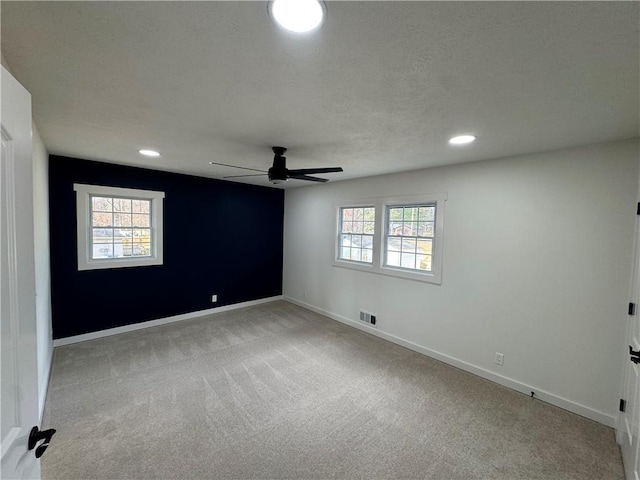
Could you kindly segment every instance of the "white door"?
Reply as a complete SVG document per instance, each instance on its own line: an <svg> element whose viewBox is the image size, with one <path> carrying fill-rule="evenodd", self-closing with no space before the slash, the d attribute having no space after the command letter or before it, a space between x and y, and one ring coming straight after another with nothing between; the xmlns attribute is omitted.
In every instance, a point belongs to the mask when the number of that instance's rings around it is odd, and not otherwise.
<svg viewBox="0 0 640 480"><path fill-rule="evenodd" d="M617 439L621 447L626 476L627 480L640 480L640 364L632 361L635 357L631 352L640 351L640 228L640 215L636 220L636 233L631 296L631 300L636 306L633 313L628 315L624 359L624 373L622 399L626 402L624 412L619 413Z"/></svg>
<svg viewBox="0 0 640 480"><path fill-rule="evenodd" d="M38 413L35 292L31 119L31 95L1 66L1 94L0 113L1 135L0 174L0 255L1 265L0 288L1 359L0 408L0 479L40 479L40 464L35 455L35 450L28 450L28 438L32 427L39 424Z"/></svg>

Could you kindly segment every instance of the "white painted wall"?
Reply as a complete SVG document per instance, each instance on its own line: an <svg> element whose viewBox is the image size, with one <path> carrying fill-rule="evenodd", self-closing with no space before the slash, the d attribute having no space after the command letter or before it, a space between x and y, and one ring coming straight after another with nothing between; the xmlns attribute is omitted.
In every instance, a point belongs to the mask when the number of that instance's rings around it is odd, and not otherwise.
<svg viewBox="0 0 640 480"><path fill-rule="evenodd" d="M49 231L48 178L48 155L35 123L32 126L33 154L34 237L35 260L37 344L39 399L40 413L42 417L46 396L53 351L51 312L50 264Z"/></svg>
<svg viewBox="0 0 640 480"><path fill-rule="evenodd" d="M346 322L357 319L360 308L377 314L379 334L521 391L535 390L538 397L613 426L620 389L620 362L630 275L639 156L637 139L511 158L492 160L287 190L285 202L284 296ZM345 199L447 192L442 286L331 266L335 231L335 206ZM493 365L495 351L504 353L504 366Z"/></svg>

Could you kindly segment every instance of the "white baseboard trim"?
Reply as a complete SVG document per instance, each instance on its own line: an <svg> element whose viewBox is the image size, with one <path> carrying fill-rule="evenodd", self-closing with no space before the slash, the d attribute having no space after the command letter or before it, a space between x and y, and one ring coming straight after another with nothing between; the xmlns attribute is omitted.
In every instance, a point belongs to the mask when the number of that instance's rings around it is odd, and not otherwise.
<svg viewBox="0 0 640 480"><path fill-rule="evenodd" d="M133 331L149 328L175 322L192 319L208 315L242 308L271 302L279 300L283 300L283 295L270 297L208 309L173 316L119 327L54 340L53 344L54 348L57 347L91 340Z"/></svg>
<svg viewBox="0 0 640 480"><path fill-rule="evenodd" d="M325 310L285 295L284 300L320 314L347 325L389 341L445 363L519 392L529 395L534 392L535 398L590 419L613 428L616 428L616 417L583 405L565 398L510 378L495 373L474 365L393 335L381 331L376 328Z"/></svg>

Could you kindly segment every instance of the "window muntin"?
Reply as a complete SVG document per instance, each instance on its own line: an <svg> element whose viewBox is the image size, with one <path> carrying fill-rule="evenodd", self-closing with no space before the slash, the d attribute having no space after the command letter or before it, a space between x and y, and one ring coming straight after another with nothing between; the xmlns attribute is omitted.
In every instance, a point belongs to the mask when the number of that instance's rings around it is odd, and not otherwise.
<svg viewBox="0 0 640 480"><path fill-rule="evenodd" d="M391 267L433 273L433 247L435 238L436 204L420 204L418 205L392 205L386 207L386 229L384 255L385 260L384 266Z"/></svg>
<svg viewBox="0 0 640 480"><path fill-rule="evenodd" d="M339 260L345 260L366 263L373 263L373 250L375 226L375 207L371 206L364 207L344 207L340 208L338 256Z"/></svg>
<svg viewBox="0 0 640 480"><path fill-rule="evenodd" d="M161 265L163 261L163 192L91 185L74 184L77 195L78 261L78 269L83 270L152 265Z"/></svg>

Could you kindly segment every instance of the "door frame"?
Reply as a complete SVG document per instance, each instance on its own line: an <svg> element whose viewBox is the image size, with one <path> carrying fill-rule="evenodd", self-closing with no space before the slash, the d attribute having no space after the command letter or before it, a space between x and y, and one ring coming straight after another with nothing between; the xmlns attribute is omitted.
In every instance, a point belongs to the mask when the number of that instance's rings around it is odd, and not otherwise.
<svg viewBox="0 0 640 480"><path fill-rule="evenodd" d="M635 221L632 272L630 287L630 308L625 320L625 334L623 348L623 357L620 405L617 421L616 439L621 448L625 473L627 480L640 480L640 364L635 364L630 361L629 345L636 349L640 348L640 318L639 314L640 306L640 198L639 196ZM638 192L640 196L640 175Z"/></svg>
<svg viewBox="0 0 640 480"><path fill-rule="evenodd" d="M14 400L13 406L2 411L2 423L11 427L4 430L5 437L0 440L0 467L3 478L40 479L40 462L28 447L28 439L32 427L40 423L38 389L37 345L34 230L31 95L10 73L6 68L1 66L1 79L2 117L0 122L4 145L2 163L3 177L0 181L0 207L4 213L0 225L3 230L0 239L3 243L1 252L8 268L4 279L7 283L0 300L9 304L2 306L2 330L10 335L9 344L11 357L9 367L3 374L11 383L3 386L3 395L10 395ZM6 351L3 355L7 361Z"/></svg>

